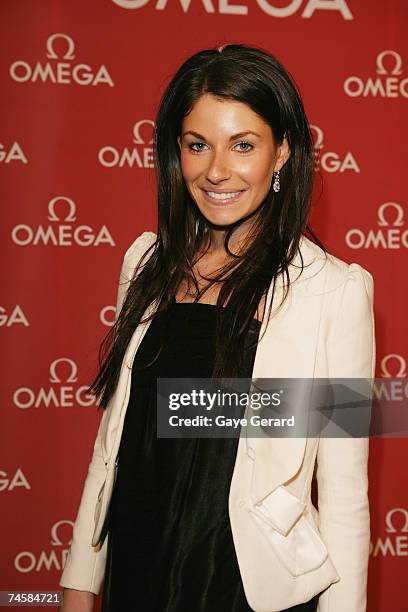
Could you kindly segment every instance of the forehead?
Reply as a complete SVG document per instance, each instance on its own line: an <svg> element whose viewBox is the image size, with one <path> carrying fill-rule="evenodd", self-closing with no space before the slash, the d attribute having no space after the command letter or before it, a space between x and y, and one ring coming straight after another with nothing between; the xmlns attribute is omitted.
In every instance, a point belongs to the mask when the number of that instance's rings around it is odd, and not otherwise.
<svg viewBox="0 0 408 612"><path fill-rule="evenodd" d="M263 135L270 133L270 126L246 104L238 101L220 99L210 94L205 94L199 98L193 107L190 113L184 117L182 126L184 131L192 129L203 134L213 134L224 135L247 130L252 130Z"/></svg>

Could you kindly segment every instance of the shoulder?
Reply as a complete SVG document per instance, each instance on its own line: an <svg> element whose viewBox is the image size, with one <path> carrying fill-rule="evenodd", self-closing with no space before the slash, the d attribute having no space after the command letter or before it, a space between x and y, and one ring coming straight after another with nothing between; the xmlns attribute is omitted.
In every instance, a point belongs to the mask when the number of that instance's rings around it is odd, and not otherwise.
<svg viewBox="0 0 408 612"><path fill-rule="evenodd" d="M134 240L125 252L121 266L120 279L120 283L128 283L132 278L138 264L151 245L156 241L156 234L149 231L145 231Z"/></svg>
<svg viewBox="0 0 408 612"><path fill-rule="evenodd" d="M356 262L349 263L329 252L325 252L316 244L303 234L299 247L303 259L306 266L311 269L313 274L319 272L324 274L326 278L326 287L329 291L337 289L344 290L346 285L355 286L357 290L361 286L371 296L373 292L374 280L371 272ZM307 272L306 277L311 276Z"/></svg>
<svg viewBox="0 0 408 612"><path fill-rule="evenodd" d="M307 239L302 241L302 246L309 260L318 271L306 286L303 294L307 297L318 297L322 298L321 321L322 337L325 338L329 370L332 376L340 378L360 377L365 378L374 377L375 369L375 331L374 308L374 282L372 274L365 268L356 262L347 262L329 252L324 252L318 245Z"/></svg>
<svg viewBox="0 0 408 612"><path fill-rule="evenodd" d="M124 260L127 265L132 265L136 266L137 262L144 254L151 245L155 242L157 237L155 233L150 231L145 231L136 238L131 244L126 251L124 256Z"/></svg>

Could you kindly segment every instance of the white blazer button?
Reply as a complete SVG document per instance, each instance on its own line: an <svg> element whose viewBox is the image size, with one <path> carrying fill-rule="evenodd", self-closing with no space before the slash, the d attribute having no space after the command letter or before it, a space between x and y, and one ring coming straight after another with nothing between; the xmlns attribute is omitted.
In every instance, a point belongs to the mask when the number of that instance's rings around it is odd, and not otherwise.
<svg viewBox="0 0 408 612"><path fill-rule="evenodd" d="M238 507L244 507L245 505L245 500L241 499L238 499L237 502Z"/></svg>

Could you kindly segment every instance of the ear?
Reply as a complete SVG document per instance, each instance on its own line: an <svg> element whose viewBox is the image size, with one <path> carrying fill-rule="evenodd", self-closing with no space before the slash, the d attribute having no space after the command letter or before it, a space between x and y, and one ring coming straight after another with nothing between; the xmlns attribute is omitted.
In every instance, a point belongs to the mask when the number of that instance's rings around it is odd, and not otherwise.
<svg viewBox="0 0 408 612"><path fill-rule="evenodd" d="M278 155L276 159L275 166L275 171L281 170L281 169L289 158L291 153L288 143L287 138L285 134L281 143L278 148Z"/></svg>
<svg viewBox="0 0 408 612"><path fill-rule="evenodd" d="M177 140L178 144L180 149L181 149L181 140L179 135L177 138Z"/></svg>

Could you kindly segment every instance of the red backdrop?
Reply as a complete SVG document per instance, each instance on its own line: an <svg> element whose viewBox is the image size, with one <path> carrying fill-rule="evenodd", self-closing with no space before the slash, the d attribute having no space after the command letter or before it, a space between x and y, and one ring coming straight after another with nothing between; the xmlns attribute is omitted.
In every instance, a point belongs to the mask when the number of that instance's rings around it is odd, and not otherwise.
<svg viewBox="0 0 408 612"><path fill-rule="evenodd" d="M99 419L95 404L83 392L95 373L99 343L113 321L119 270L124 251L143 230L156 230L156 195L152 165L152 128L160 94L176 69L189 55L201 49L236 41L261 46L276 54L298 82L316 141L316 169L324 183L317 182L312 222L329 251L348 262L358 262L374 275L377 343L377 377L406 378L408 325L406 280L408 236L406 206L407 121L408 73L407 3L402 0L90 0L85 2L3 0L0 10L2 50L0 57L1 109L0 160L3 218L0 228L2 256L0 314L2 369L0 491L2 505L0 589L59 589L58 584ZM369 467L372 541L369 580L369 612L408 611L407 598L400 586L406 577L408 546L408 491L405 478L407 439L371 440Z"/></svg>

